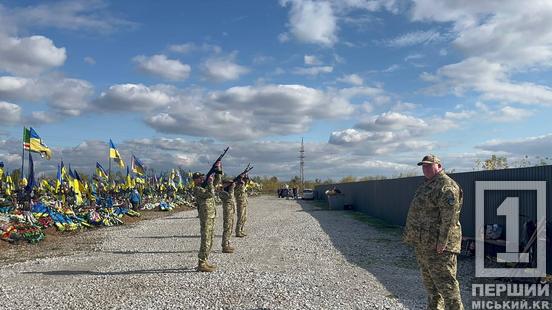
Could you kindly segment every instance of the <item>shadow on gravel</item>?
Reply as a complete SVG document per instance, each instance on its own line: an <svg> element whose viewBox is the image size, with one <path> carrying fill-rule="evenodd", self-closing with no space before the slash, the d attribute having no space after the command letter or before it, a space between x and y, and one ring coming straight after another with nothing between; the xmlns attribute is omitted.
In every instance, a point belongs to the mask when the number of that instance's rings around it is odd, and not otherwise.
<svg viewBox="0 0 552 310"><path fill-rule="evenodd" d="M183 273L196 272L195 268L192 269L188 268L178 268L176 269L157 269L139 270L119 271L105 272L82 270L60 270L54 271L32 272L23 272L23 274L40 274L50 276L85 276L89 275L94 276L103 276L132 275L154 274L165 273Z"/></svg>
<svg viewBox="0 0 552 310"><path fill-rule="evenodd" d="M182 254L197 253L197 250L193 251L189 250L191 251L103 251L104 253L119 254L127 255L144 254Z"/></svg>
<svg viewBox="0 0 552 310"><path fill-rule="evenodd" d="M297 202L303 210L296 211L308 213L319 222L320 226L330 238L335 248L351 263L363 268L376 277L381 284L391 293L387 298L397 299L406 306L412 305L412 300L403 298L401 293L408 287L421 285L421 283L409 281L405 273L419 272L414 254L407 246L402 243L401 230L398 226L390 225L382 221L354 211L336 210L328 210L327 205L318 201L314 202L298 200ZM348 225L350 218L368 224L372 229L366 229L366 234L362 234L364 229L357 229L352 225ZM370 235L369 231L377 230L376 234ZM338 224L341 221L343 225Z"/></svg>
<svg viewBox="0 0 552 310"><path fill-rule="evenodd" d="M143 239L160 239L179 238L199 238L202 236L198 235L189 235L179 236L173 235L175 236L142 236L132 237L130 238ZM214 235L214 237L222 237L222 235Z"/></svg>
<svg viewBox="0 0 552 310"><path fill-rule="evenodd" d="M161 220L172 220L189 219L197 219L199 222L199 218L195 216L193 217L171 217L161 218Z"/></svg>

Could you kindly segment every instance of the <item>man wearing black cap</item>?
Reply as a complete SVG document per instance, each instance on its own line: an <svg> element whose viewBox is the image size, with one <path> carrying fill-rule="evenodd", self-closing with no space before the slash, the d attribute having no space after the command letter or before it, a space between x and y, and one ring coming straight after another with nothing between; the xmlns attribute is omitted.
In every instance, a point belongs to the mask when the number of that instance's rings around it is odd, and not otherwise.
<svg viewBox="0 0 552 310"><path fill-rule="evenodd" d="M410 205L405 227L404 240L407 244L414 246L416 257L422 273L422 279L428 295L428 309L451 309L458 310L463 309L459 287L456 277L457 267L457 256L460 252L461 238L461 226L459 220L463 197L462 191L456 182L446 175L439 159L434 155L426 155L417 166L422 166L425 182L419 186Z"/></svg>
<svg viewBox="0 0 552 310"><path fill-rule="evenodd" d="M194 195L196 202L200 220L200 228L201 234L200 249L198 255L198 265L197 270L203 272L211 272L215 270L217 266L209 264L208 259L212 246L215 220L216 214L216 210L214 198L214 189L221 179L222 169L220 162L216 164L217 171L216 169L214 181L212 175L208 180L206 189L201 186L205 178L204 174L197 172L192 175L192 178L194 182Z"/></svg>

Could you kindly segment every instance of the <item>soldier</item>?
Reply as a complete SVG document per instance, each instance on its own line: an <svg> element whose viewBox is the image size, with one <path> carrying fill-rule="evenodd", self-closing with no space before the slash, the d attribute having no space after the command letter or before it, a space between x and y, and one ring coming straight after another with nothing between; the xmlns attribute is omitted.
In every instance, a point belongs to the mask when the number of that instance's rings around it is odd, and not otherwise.
<svg viewBox="0 0 552 310"><path fill-rule="evenodd" d="M416 257L422 273L422 279L428 295L428 309L463 309L458 282L456 278L457 268L457 256L460 252L461 240L461 226L459 221L460 211L463 200L463 194L461 189L455 181L444 173L440 160L434 155L426 155L417 166L422 166L425 180L418 188L411 203L406 222L404 241L408 244L414 246Z"/></svg>
<svg viewBox="0 0 552 310"><path fill-rule="evenodd" d="M234 222L235 207L234 196L234 191L235 185L232 179L224 179L222 185L222 189L218 193L219 196L222 202L223 216L223 225L222 248L222 253L233 253L235 249L230 244L230 239Z"/></svg>
<svg viewBox="0 0 552 310"><path fill-rule="evenodd" d="M215 180L211 177L209 177L206 189L201 186L205 177L202 173L197 172L193 174L193 180L195 184L194 191L194 195L196 202L200 220L200 228L201 234L200 249L198 255L198 265L197 270L203 272L214 272L217 266L209 264L208 259L212 246L213 237L216 212L214 197L214 189L220 179L220 175L222 172L220 162L216 165L218 169L215 175Z"/></svg>
<svg viewBox="0 0 552 310"><path fill-rule="evenodd" d="M235 196L237 207L237 216L236 233L236 237L245 237L246 235L244 231L244 226L246 222L247 212L247 200L246 185L249 180L247 174L238 181L235 187Z"/></svg>

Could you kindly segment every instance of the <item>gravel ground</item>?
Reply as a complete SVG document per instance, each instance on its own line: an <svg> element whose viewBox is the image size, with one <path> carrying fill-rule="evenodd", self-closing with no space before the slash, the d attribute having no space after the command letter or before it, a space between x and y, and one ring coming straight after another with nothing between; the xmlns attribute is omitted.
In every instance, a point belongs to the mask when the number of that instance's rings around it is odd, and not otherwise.
<svg viewBox="0 0 552 310"><path fill-rule="evenodd" d="M199 273L195 271L199 241L199 222L194 211L179 212L168 217L141 222L131 225L106 229L103 240L95 246L94 250L69 256L44 258L1 266L0 271L0 309L96 309L100 308L121 309L342 309L417 309L425 307L425 297L418 270L410 250L401 244L400 235L396 229L366 223L351 215L351 211L330 211L317 208L316 203L299 202L268 197L250 198L247 238L232 239L237 251L233 254L222 254L221 249L222 212L219 208L211 262L219 266L215 273ZM470 262L460 264L460 273L472 274ZM466 286L463 293L470 293Z"/></svg>

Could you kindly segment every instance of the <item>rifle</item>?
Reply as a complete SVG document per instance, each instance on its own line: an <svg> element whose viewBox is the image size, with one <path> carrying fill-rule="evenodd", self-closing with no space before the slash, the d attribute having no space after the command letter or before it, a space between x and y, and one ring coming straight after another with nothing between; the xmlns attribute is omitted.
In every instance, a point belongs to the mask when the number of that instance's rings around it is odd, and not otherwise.
<svg viewBox="0 0 552 310"><path fill-rule="evenodd" d="M245 168L243 172L242 172L237 176L234 178L233 182L237 182L243 178L247 173L253 169L253 165L252 167L250 163L249 162L246 168Z"/></svg>
<svg viewBox="0 0 552 310"><path fill-rule="evenodd" d="M217 162L221 161L229 149L229 147L227 147L224 151L217 159L213 164L210 170L209 171L205 176L205 178L202 184L200 185L204 188L208 187L207 186L209 177L215 172L215 166L217 163Z"/></svg>

